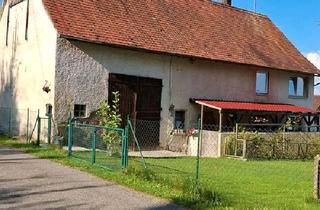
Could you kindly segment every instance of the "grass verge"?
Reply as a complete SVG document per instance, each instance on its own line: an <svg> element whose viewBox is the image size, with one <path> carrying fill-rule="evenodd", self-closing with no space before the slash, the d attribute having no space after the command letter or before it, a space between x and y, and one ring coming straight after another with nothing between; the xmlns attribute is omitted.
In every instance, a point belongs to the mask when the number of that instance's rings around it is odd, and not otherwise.
<svg viewBox="0 0 320 210"><path fill-rule="evenodd" d="M50 159L56 162L85 171L94 175L137 190L173 201L179 205L196 209L320 209L320 204L312 199L312 193L313 165L312 161L295 161L283 160L261 161L242 161L222 158L218 159L202 158L200 166L200 187L197 186L194 180L195 158L190 157L176 158L145 158L148 165L148 170L144 170L137 158L129 158L129 169L122 171L109 171L90 163L91 154L87 152L79 152L77 155L81 158L89 161L80 161L74 158L68 158L66 152L53 146L45 148L40 148L30 144L25 144L2 137L0 140L0 144L12 147L19 148L40 158ZM97 153L97 159L102 164L106 162L102 153Z"/></svg>
<svg viewBox="0 0 320 210"><path fill-rule="evenodd" d="M56 146L52 145L44 147L39 147L33 144L28 144L15 140L9 139L8 137L0 136L0 145L19 149L42 159L48 159L53 161L91 174L96 176L131 188L135 190L143 192L169 200L181 206L196 209L203 209L212 208L218 204L218 200L215 194L203 188L196 188L192 180L186 179L181 180L173 184L171 183L167 183L166 180L158 178L152 171L144 170L133 168L128 168L127 170L119 171L112 171L93 165L89 162L80 160L73 158L68 158L66 151L60 149Z"/></svg>

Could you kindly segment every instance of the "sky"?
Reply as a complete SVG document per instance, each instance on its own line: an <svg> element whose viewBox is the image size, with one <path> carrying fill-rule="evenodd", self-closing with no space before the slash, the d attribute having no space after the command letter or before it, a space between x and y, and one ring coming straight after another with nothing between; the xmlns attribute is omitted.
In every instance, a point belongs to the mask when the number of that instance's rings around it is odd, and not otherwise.
<svg viewBox="0 0 320 210"><path fill-rule="evenodd" d="M320 69L320 0L256 0L256 12L267 15L297 48L305 56ZM254 0L232 0L233 6L253 11L254 7ZM320 95L320 85L316 89L316 93ZM3 0L0 0L0 5L1 5ZM320 82L320 78L315 80Z"/></svg>
<svg viewBox="0 0 320 210"><path fill-rule="evenodd" d="M256 0L256 12L263 14L268 16L305 57L306 57L316 66L320 69L320 0ZM233 6L252 11L254 10L254 0L233 0ZM320 85L315 88L315 94L320 95ZM316 82L320 82L320 78L315 78Z"/></svg>

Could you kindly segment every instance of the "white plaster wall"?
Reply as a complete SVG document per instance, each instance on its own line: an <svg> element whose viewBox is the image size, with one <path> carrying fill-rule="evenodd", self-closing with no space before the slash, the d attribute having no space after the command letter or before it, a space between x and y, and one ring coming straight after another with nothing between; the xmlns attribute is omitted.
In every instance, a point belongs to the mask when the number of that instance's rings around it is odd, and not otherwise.
<svg viewBox="0 0 320 210"><path fill-rule="evenodd" d="M310 76L287 72L233 64L226 64L219 62L214 62L197 60L192 62L187 59L179 58L175 60L173 69L173 85L172 89L173 97L173 103L177 109L187 109L187 115L186 119L188 119L187 125L195 124L196 114L195 107L190 104L189 98L213 99L217 99L241 101L261 102L270 103L286 103L308 107L312 108L313 94L313 76ZM288 79L293 76L301 76L308 77L308 98L290 98L288 92ZM265 95L257 95L255 90L256 86L256 71L267 71L269 74L269 93Z"/></svg>
<svg viewBox="0 0 320 210"><path fill-rule="evenodd" d="M25 40L26 23L27 1L24 1L12 7L10 11L8 38L8 46L6 46L7 21L8 13L8 5L5 6L3 15L0 21L0 107L9 107L14 111L20 113L20 110L30 108L30 110L35 110L39 109L42 116L45 114L45 105L49 103L53 104L54 98L54 87L55 59L56 43L57 33L43 5L41 0L30 0L28 35L28 39ZM47 79L51 92L47 94L41 90ZM25 121L26 114L17 114L15 116L17 122Z"/></svg>
<svg viewBox="0 0 320 210"><path fill-rule="evenodd" d="M65 72L66 75L70 73L75 77L81 77L81 80L74 79L65 80L61 83L69 82L68 86L64 86L57 80L64 80L57 78L56 95L57 100L83 101L89 104L89 111L93 111L94 105L97 106L97 102L107 98L107 73L117 73L162 79L163 83L161 107L162 107L161 118L161 130L160 137L162 146L168 146L167 143L175 137L170 134L173 127L173 116L170 115L169 110L170 104L174 104L176 109L181 110L186 110L186 128L191 127L196 124L196 120L199 113L199 106L189 103L189 98L201 98L250 101L276 103L288 103L310 107L312 106L313 88L313 78L309 77L309 91L308 98L300 99L290 99L288 96L288 81L290 76L295 75L301 75L282 71L278 71L240 65L200 60L192 60L185 58L174 57L147 53L75 41L71 41L72 47L69 42L66 46L59 46L58 53L58 62L57 71ZM269 86L269 94L262 96L256 95L255 88L255 75L257 70L265 70L269 72L270 81ZM99 76L101 82L92 83L93 79L91 74ZM77 96L73 96L77 90L87 90L80 92L85 95ZM72 86L72 94L64 91L70 88ZM77 53L73 55L69 48L74 49ZM96 91L101 89L104 86L106 92ZM84 89L84 84L91 86Z"/></svg>

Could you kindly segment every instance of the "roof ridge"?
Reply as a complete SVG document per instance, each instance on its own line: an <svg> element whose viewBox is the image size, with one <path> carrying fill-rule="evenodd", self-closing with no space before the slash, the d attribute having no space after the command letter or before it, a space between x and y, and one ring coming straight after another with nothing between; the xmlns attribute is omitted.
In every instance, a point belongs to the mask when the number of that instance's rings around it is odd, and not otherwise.
<svg viewBox="0 0 320 210"><path fill-rule="evenodd" d="M216 6L218 6L226 8L233 10L237 10L236 11L245 13L256 16L265 18L269 18L268 16L260 13L255 12L241 8L232 6L226 5L222 3L217 2L210 0L207 1Z"/></svg>

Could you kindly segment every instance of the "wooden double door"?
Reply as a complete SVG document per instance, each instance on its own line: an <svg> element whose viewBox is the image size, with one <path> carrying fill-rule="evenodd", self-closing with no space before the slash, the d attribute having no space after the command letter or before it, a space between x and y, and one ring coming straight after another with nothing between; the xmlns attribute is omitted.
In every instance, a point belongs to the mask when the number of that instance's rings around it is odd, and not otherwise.
<svg viewBox="0 0 320 210"><path fill-rule="evenodd" d="M159 146L160 123L161 103L162 80L158 79L142 77L111 73L109 76L109 101L112 101L112 92L118 91L120 95L120 112L122 120L122 126L125 126L127 122L126 119L128 115L132 120L140 146L144 149L151 149Z"/></svg>

